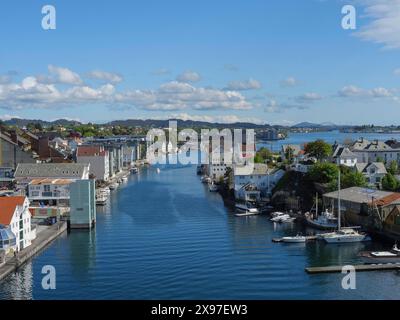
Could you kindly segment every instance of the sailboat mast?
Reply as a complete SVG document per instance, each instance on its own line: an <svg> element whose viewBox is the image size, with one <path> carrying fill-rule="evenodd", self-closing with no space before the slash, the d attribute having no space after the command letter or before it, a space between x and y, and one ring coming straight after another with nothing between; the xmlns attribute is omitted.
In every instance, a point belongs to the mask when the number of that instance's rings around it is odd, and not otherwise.
<svg viewBox="0 0 400 320"><path fill-rule="evenodd" d="M318 218L318 192L316 192L316 218Z"/></svg>
<svg viewBox="0 0 400 320"><path fill-rule="evenodd" d="M340 230L341 226L341 210L340 193L340 188L341 182L340 184L341 177L340 168L339 166L338 181L338 230Z"/></svg>

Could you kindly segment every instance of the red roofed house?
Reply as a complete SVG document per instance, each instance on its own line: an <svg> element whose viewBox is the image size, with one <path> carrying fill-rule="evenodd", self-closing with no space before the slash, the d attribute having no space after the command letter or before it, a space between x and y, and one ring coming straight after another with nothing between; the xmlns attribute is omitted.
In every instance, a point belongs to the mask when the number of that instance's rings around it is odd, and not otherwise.
<svg viewBox="0 0 400 320"><path fill-rule="evenodd" d="M36 236L36 229L32 230L31 225L31 214L29 210L29 201L27 197L23 196L14 196L10 197L0 197L0 225L7 227L9 227L16 238L16 244L14 250L19 251L31 245L32 241Z"/></svg>
<svg viewBox="0 0 400 320"><path fill-rule="evenodd" d="M94 146L78 146L76 153L76 159L77 163L83 163L90 164L90 174L94 175L96 180L105 181L109 180L109 158L108 151L102 146L92 145Z"/></svg>

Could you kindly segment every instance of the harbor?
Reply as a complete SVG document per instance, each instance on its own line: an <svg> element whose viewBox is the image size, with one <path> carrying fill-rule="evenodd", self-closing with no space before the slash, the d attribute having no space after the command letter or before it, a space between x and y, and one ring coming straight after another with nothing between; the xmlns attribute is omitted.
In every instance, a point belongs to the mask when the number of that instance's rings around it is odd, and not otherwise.
<svg viewBox="0 0 400 320"><path fill-rule="evenodd" d="M111 194L106 204L98 207L96 227L89 231L75 230L57 239L43 251L18 269L18 273L12 273L0 283L1 299L16 297L39 299L105 299L109 298L162 299L196 298L213 299L353 299L372 298L378 294L387 298L399 298L395 289L398 282L397 269L357 273L357 289L351 292L341 289L341 273L307 274L304 268L326 266L358 265L362 263L357 254L362 250L382 250L386 246L376 242L330 245L320 241L292 244L271 242L273 238L309 233L314 231L295 221L290 223L273 223L266 214L244 217L235 217L235 210L225 206L220 194L209 191L206 185L202 184L194 166L166 166L161 166L159 174L154 167L140 167L138 174L131 174L128 181ZM42 290L40 277L31 277L48 264L53 264L57 271L57 291ZM114 289L101 290L105 287Z"/></svg>

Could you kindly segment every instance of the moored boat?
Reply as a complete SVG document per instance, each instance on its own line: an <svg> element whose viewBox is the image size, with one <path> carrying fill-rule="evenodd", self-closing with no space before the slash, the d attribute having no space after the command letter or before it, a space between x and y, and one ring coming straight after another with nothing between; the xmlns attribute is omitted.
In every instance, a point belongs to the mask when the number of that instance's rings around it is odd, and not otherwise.
<svg viewBox="0 0 400 320"><path fill-rule="evenodd" d="M295 236L290 237L292 236L284 237L282 238L282 242L291 243L302 243L306 242L307 238L306 237L299 234Z"/></svg>
<svg viewBox="0 0 400 320"><path fill-rule="evenodd" d="M391 250L387 251L366 251L360 252L358 256L359 256L364 263L369 264L391 263L400 263L400 250L397 246L397 244L395 244Z"/></svg>
<svg viewBox="0 0 400 320"><path fill-rule="evenodd" d="M259 212L258 208L254 206L250 203L246 202L248 203L237 203L235 204L235 208L239 211L251 213L256 214L260 213Z"/></svg>
<svg viewBox="0 0 400 320"><path fill-rule="evenodd" d="M218 190L218 186L216 184L212 183L209 185L209 191L212 192L217 192Z"/></svg>

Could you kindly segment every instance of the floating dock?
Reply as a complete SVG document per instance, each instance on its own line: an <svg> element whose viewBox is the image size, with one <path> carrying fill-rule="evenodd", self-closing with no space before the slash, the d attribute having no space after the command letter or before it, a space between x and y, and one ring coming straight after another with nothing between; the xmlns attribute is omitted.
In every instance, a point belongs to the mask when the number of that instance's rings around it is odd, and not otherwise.
<svg viewBox="0 0 400 320"><path fill-rule="evenodd" d="M400 270L400 263L388 263L386 264L370 264L352 265L355 269L355 271L369 271L390 270ZM329 266L325 267L311 267L305 268L305 271L310 274L329 273L341 273L344 266Z"/></svg>
<svg viewBox="0 0 400 320"><path fill-rule="evenodd" d="M42 250L59 236L67 230L67 222L58 222L39 233L30 246L24 249L18 253L16 257L7 258L6 261L0 268L0 280L1 280L16 270L34 256Z"/></svg>

